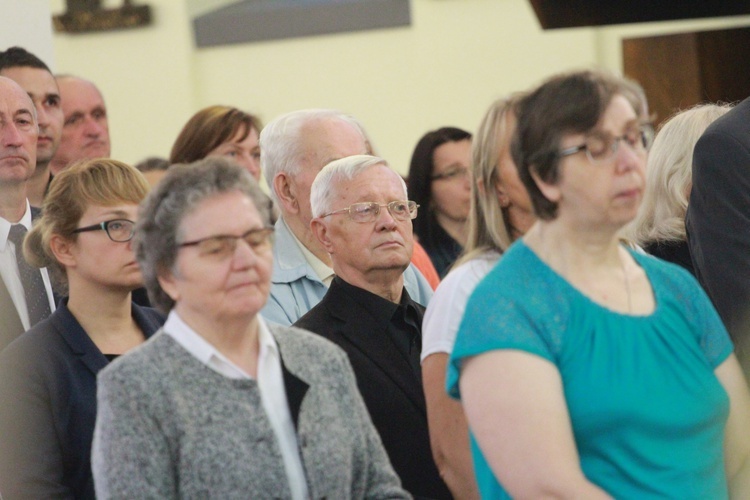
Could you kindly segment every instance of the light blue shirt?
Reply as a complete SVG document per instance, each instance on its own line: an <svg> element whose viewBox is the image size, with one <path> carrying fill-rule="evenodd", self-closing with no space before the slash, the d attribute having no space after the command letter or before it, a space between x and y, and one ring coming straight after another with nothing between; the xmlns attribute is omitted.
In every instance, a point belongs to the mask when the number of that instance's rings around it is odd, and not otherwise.
<svg viewBox="0 0 750 500"><path fill-rule="evenodd" d="M328 289L305 258L294 237L282 217L275 223L275 241L273 251L273 269L270 294L267 303L260 313L264 318L275 323L288 326L294 323L322 300ZM412 299L426 307L433 292L428 282L411 263L404 273L404 285Z"/></svg>

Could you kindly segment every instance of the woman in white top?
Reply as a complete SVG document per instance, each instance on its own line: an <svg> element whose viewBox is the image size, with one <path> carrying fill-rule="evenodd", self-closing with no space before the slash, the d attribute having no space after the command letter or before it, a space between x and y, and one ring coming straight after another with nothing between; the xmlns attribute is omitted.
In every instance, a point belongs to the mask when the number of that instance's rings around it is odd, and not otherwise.
<svg viewBox="0 0 750 500"><path fill-rule="evenodd" d="M472 200L469 222L469 237L463 255L439 286L428 307L423 324L422 372L427 405L430 436L433 456L444 479L456 498L478 498L469 448L468 428L460 403L449 398L445 391L446 364L469 296L477 284L494 265L511 242L523 234L535 221L530 200L519 178L510 153L510 145L515 126L514 108L518 98L513 97L495 101L486 113L474 142Z"/></svg>

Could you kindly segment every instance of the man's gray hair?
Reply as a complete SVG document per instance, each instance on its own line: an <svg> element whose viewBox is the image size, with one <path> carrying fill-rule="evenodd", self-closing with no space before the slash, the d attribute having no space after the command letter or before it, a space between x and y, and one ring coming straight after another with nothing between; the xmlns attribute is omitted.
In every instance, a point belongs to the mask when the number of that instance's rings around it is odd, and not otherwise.
<svg viewBox="0 0 750 500"><path fill-rule="evenodd" d="M332 189L332 185L343 180L351 180L368 168L378 165L383 165L390 168L387 162L379 157L367 155L353 155L329 163L318 173L311 187L310 199L313 217L318 217L331 211L332 200L337 197L337 190ZM394 171L399 178L403 187L404 199L408 199L407 187L403 179Z"/></svg>
<svg viewBox="0 0 750 500"><path fill-rule="evenodd" d="M173 271L182 235L179 234L182 221L204 200L219 194L238 191L245 195L252 201L259 213L264 225L271 226L272 202L246 170L222 157L210 157L190 164L179 164L171 166L164 177L141 204L134 239L134 249L152 305L167 314L176 302L160 288L158 277Z"/></svg>
<svg viewBox="0 0 750 500"><path fill-rule="evenodd" d="M265 126L260 134L259 141L261 152L261 169L273 197L277 198L273 183L274 177L281 172L291 175L296 175L300 173L303 163L310 152L304 150L302 146L303 130L308 124L330 120L340 120L350 124L363 135L363 139L367 142L363 127L356 119L339 111L330 109L305 109L291 112L276 118Z"/></svg>

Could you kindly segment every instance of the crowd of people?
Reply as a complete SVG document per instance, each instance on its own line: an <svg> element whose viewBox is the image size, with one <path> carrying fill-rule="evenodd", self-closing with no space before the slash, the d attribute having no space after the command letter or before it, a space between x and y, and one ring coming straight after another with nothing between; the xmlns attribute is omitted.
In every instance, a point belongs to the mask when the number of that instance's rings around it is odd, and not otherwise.
<svg viewBox="0 0 750 500"><path fill-rule="evenodd" d="M643 90L635 82L600 71L578 71L553 76L532 88L492 102L474 133L449 125L427 133L416 143L406 180L377 155L362 122L338 110L294 110L264 125L252 114L232 106L208 106L189 118L166 157L148 158L134 167L112 158L104 97L92 82L73 75L53 75L44 62L20 47L0 51L0 402L0 498L611 498L750 498L750 284L750 118L750 99L737 105L705 104L681 111L654 130Z"/></svg>

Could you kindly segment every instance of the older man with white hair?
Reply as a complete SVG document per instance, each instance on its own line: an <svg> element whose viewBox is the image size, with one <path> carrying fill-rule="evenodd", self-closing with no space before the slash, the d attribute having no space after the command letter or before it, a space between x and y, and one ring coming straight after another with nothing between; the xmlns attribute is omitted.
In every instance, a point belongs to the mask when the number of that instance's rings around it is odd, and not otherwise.
<svg viewBox="0 0 750 500"><path fill-rule="evenodd" d="M320 301L326 293L334 275L329 254L312 233L310 226L312 218L310 203L310 188L318 172L328 163L337 159L368 152L369 146L360 124L353 118L335 110L313 109L292 112L277 118L265 126L260 135L261 168L282 215L275 225L274 259L271 294L261 314L268 320L284 325L291 325ZM414 266L410 266L403 272L406 289L419 304L426 305L432 294L429 284Z"/></svg>
<svg viewBox="0 0 750 500"><path fill-rule="evenodd" d="M356 376L359 389L393 466L405 489L416 497L450 498L450 494L436 467L431 453L420 367L421 326L425 308L412 299L405 286L404 271L410 264L413 245L412 221L417 215L417 204L409 200L405 183L381 158L365 155L355 155L329 163L316 177L311 190L312 221L311 228L316 238L331 257L335 276L325 298L293 325L315 332L338 345L347 353Z"/></svg>

